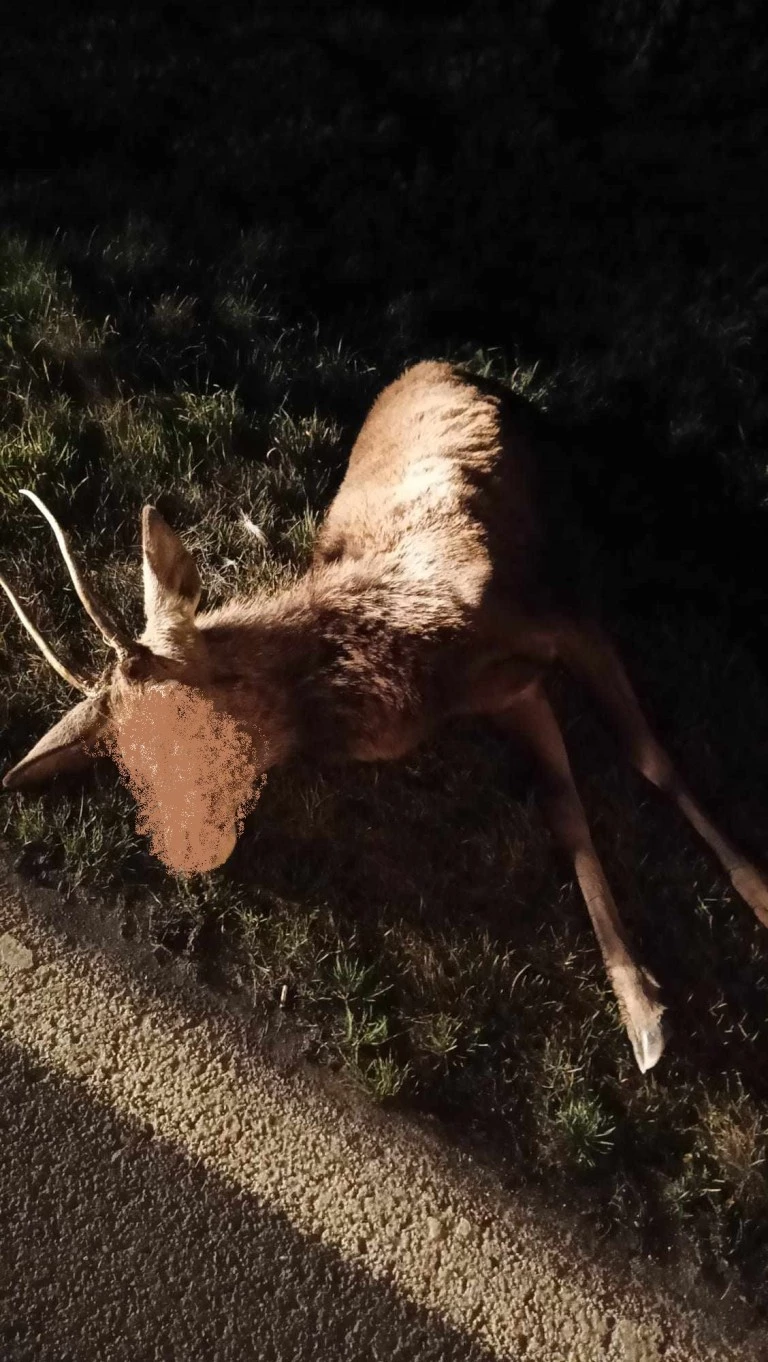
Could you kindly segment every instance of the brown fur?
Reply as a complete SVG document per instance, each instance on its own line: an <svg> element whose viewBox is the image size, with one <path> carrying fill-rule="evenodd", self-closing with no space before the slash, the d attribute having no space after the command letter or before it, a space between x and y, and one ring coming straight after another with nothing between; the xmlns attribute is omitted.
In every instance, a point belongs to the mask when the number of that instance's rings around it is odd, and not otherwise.
<svg viewBox="0 0 768 1362"><path fill-rule="evenodd" d="M538 536L524 471L529 457L520 436L519 459L509 458L509 415L501 397L482 390L475 381L446 364L423 363L408 371L377 399L352 450L346 476L320 530L310 570L299 583L271 598L236 601L195 621L211 657L221 657L252 686L288 691L292 750L320 751L333 758L370 760L402 756L452 714L472 711L476 675L491 662L519 660L521 679L533 675L525 644L506 619L502 630L493 603L496 593L533 601L532 571Z"/></svg>

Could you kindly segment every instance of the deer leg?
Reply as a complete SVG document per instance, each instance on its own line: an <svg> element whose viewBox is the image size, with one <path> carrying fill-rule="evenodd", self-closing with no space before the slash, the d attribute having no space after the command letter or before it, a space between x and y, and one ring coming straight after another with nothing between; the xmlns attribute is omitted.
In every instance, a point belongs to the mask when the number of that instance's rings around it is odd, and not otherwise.
<svg viewBox="0 0 768 1362"><path fill-rule="evenodd" d="M533 685L511 700L507 707L493 716L496 725L530 750L537 768L543 805L555 837L571 858L630 1041L640 1070L644 1072L656 1064L663 1051L665 1040L661 1019L664 1008L659 996L659 986L647 970L637 964L593 844L585 812L574 781L566 748L556 717L546 696L538 685Z"/></svg>
<svg viewBox="0 0 768 1362"><path fill-rule="evenodd" d="M768 879L740 853L712 822L687 788L669 756L652 733L618 655L610 642L596 624L574 625L569 623L557 626L557 652L564 664L590 688L611 718L630 760L649 782L673 799L682 813L714 853L729 876L734 889L751 908L763 926L768 927Z"/></svg>

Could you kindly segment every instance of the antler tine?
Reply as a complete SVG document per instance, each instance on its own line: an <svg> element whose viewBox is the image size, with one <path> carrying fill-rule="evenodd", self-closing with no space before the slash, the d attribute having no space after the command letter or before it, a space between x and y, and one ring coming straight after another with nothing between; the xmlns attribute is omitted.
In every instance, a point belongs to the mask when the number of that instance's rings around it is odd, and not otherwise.
<svg viewBox="0 0 768 1362"><path fill-rule="evenodd" d="M88 695L95 695L95 687L93 683L69 670L57 657L47 644L29 618L18 600L4 578L0 575L0 586L4 590L21 622L52 668L66 681L75 688Z"/></svg>
<svg viewBox="0 0 768 1362"><path fill-rule="evenodd" d="M19 489L22 494L29 498L45 517L53 531L78 596L85 610L106 641L121 658L126 656L130 649L130 641L122 630L115 626L104 607L98 600L94 592L86 586L78 568L71 555L66 535L50 511L35 493L27 489Z"/></svg>

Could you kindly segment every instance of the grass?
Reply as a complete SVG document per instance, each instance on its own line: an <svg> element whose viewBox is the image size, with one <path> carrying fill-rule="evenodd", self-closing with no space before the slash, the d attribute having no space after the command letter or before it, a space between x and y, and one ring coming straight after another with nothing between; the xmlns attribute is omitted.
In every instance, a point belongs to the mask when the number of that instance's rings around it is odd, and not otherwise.
<svg viewBox="0 0 768 1362"><path fill-rule="evenodd" d="M0 536L2 564L53 644L81 663L100 656L40 520L16 493L31 484L63 520L101 591L140 626L138 510L153 499L197 552L210 604L237 590L280 584L302 569L367 405L406 362L436 354L459 359L523 392L552 425L552 492L569 482L580 494L580 532L560 520L570 572L599 596L655 720L703 796L757 855L766 848L766 577L768 288L761 203L764 57L748 2L739 19L638 2L604 7L576 33L561 25L562 4L532 6L511 31L502 6L454 4L401 19L387 5L328 6L301 21L266 3L249 19L225 7L187 6L183 25L154 13L116 17L108 3L56 17L54 52L38 7L14 18L0 103L6 158L0 240ZM201 962L227 957L230 982L266 1012L287 1008L317 1062L339 1068L373 1100L405 1102L497 1152L508 1177L583 1196L599 1225L631 1227L644 1251L675 1242L715 1274L766 1300L768 946L681 823L616 763L612 743L576 693L556 696L604 865L633 935L664 984L676 1031L664 1063L644 1079L635 1071L579 897L554 853L527 784L492 736L469 724L396 768L275 772L229 865L198 882L168 878L135 836L128 798L108 771L53 792L3 798L0 835L24 871L70 892L100 891L148 904L151 939ZM14 760L71 700L4 610L0 619L0 760ZM46 69L48 124L31 97Z"/></svg>

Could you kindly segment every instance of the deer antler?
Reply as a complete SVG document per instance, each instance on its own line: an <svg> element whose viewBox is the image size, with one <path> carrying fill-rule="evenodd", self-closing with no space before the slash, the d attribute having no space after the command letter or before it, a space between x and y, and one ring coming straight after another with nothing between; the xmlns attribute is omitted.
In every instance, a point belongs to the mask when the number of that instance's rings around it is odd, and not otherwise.
<svg viewBox="0 0 768 1362"><path fill-rule="evenodd" d="M87 587L71 554L66 535L51 512L34 492L27 489L19 489L22 494L29 498L45 517L52 528L77 594L85 610L105 640L121 659L127 656L130 651L130 640L125 632L113 623L106 609L91 589Z"/></svg>
<svg viewBox="0 0 768 1362"><path fill-rule="evenodd" d="M89 681L71 671L60 661L47 644L25 612L23 608L4 578L0 575L0 586L4 590L21 622L53 669L66 681L74 687L87 695L94 695L96 691L93 681Z"/></svg>

